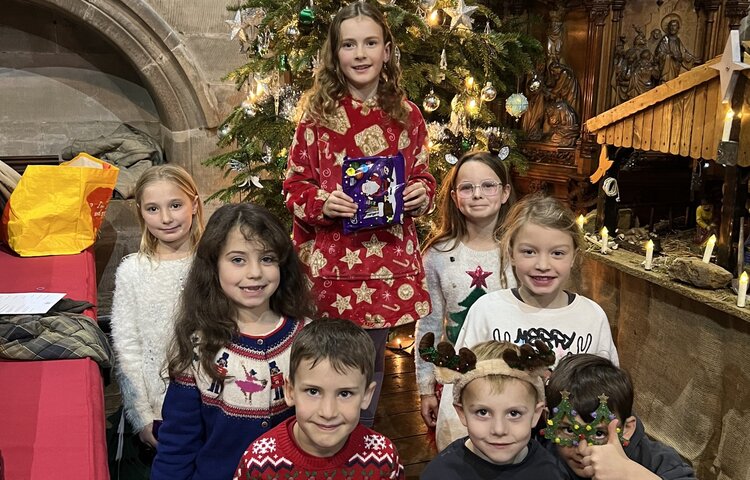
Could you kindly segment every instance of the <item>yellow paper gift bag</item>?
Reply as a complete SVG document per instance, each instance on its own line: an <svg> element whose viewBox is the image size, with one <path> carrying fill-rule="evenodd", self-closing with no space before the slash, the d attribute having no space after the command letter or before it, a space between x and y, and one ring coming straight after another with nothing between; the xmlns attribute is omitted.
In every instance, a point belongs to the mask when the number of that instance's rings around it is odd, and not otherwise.
<svg viewBox="0 0 750 480"><path fill-rule="evenodd" d="M4 209L1 228L2 236L12 249L22 256L62 255L79 253L93 244L104 217L119 171L117 167L82 152L73 159L56 166L31 165L27 167Z"/></svg>

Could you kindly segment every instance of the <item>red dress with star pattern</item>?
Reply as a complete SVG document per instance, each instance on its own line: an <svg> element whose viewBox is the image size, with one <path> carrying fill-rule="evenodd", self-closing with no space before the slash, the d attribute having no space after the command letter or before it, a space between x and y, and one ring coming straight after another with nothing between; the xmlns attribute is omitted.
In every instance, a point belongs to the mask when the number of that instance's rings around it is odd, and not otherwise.
<svg viewBox="0 0 750 480"><path fill-rule="evenodd" d="M294 214L293 239L311 281L319 315L350 319L365 328L386 328L414 321L428 314L431 309L413 217L406 215L403 223L381 228L361 230L345 236L341 218L329 218L323 215L323 205L332 190L341 189L342 175L341 165L345 156L353 158L380 155L394 155L400 150L404 156L406 184L422 182L426 188L431 204L435 190L435 181L428 168L427 133L423 117L415 104L406 101L410 111L408 124L405 129L379 108L358 102L348 96L343 98L334 114L317 123L303 120L297 128L289 156L289 168L284 185L287 208Z"/></svg>

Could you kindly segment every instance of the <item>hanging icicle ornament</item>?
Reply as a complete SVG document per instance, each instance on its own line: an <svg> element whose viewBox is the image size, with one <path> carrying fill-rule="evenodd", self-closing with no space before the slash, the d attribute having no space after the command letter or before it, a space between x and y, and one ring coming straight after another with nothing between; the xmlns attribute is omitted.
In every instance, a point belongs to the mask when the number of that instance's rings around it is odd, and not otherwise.
<svg viewBox="0 0 750 480"><path fill-rule="evenodd" d="M265 145L264 148L264 152L262 156L262 159L264 163L268 164L272 161L273 157L272 151L270 147L271 146Z"/></svg>
<svg viewBox="0 0 750 480"><path fill-rule="evenodd" d="M401 52L398 46L395 46L393 54L397 66L400 66Z"/></svg>
<svg viewBox="0 0 750 480"><path fill-rule="evenodd" d="M438 109L440 105L440 99L434 94L434 90L432 88L428 95L424 98L423 103L423 107L426 112L432 112Z"/></svg>
<svg viewBox="0 0 750 480"><path fill-rule="evenodd" d="M486 102L490 102L494 100L497 96L497 92L495 88L489 80L482 89L481 92L481 97L482 101Z"/></svg>
<svg viewBox="0 0 750 480"><path fill-rule="evenodd" d="M506 111L517 120L518 120L523 113L527 111L528 107L528 101L526 97L521 93L515 93L510 95L506 101Z"/></svg>
<svg viewBox="0 0 750 480"><path fill-rule="evenodd" d="M440 60L439 65L440 73L438 77L438 78L440 82L444 81L446 77L445 72L445 70L446 72L448 67L447 62L447 54L445 49L443 49L440 56Z"/></svg>

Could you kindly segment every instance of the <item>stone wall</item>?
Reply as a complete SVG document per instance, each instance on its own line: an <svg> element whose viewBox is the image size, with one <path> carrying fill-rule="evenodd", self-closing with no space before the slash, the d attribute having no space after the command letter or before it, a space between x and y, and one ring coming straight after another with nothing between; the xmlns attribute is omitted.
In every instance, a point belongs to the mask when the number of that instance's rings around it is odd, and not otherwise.
<svg viewBox="0 0 750 480"><path fill-rule="evenodd" d="M0 156L38 156L55 155L74 139L89 139L110 133L121 123L129 123L149 133L162 143L169 161L185 166L195 176L202 194L213 193L222 182L221 172L201 166L201 161L217 153L215 129L240 100L236 87L223 81L221 77L244 62L237 43L229 40L226 20L232 16L223 3L210 0L179 1L175 0L3 0L0 18L0 126Z"/></svg>

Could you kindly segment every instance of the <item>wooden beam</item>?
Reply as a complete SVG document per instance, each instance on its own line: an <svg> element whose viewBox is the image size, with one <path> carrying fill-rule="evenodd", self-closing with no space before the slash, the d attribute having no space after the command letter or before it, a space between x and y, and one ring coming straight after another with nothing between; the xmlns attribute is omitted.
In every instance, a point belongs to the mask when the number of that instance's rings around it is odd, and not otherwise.
<svg viewBox="0 0 750 480"><path fill-rule="evenodd" d="M613 123L627 116L638 112L666 99L679 94L687 90L719 76L719 71L709 66L720 61L721 55L708 62L680 75L676 78L658 86L638 96L612 108L588 120L585 124L586 129L591 133L595 133L600 129Z"/></svg>

